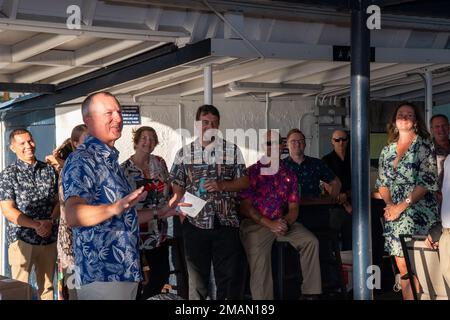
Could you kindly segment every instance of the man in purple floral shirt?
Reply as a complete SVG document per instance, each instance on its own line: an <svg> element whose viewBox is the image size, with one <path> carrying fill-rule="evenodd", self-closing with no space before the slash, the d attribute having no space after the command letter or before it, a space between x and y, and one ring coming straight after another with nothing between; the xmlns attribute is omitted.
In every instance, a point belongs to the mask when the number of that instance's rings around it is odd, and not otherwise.
<svg viewBox="0 0 450 320"><path fill-rule="evenodd" d="M276 240L289 242L296 250L300 251L300 262L303 276L302 293L306 297L321 294L321 280L319 258L319 248L317 238L301 224L297 222L299 196L297 176L280 161L278 170L271 174L263 173L262 169L270 167L271 149L279 153L279 136L272 131L268 131L266 143L266 156L248 169L250 184L249 188L241 193L241 213L247 218L242 221L240 228L240 234L243 245L246 252L250 269L250 288L253 299L274 299L271 260L271 252L272 244Z"/></svg>

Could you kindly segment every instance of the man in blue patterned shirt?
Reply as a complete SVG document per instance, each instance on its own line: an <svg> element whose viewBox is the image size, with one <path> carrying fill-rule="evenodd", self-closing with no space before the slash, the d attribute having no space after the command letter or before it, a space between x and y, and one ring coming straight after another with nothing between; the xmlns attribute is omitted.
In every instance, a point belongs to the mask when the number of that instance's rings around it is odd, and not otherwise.
<svg viewBox="0 0 450 320"><path fill-rule="evenodd" d="M135 299L139 282L142 278L140 267L138 241L139 234L138 225L141 221L141 215L139 219L133 206L147 196L142 187L133 192L118 163L118 152L114 147L115 141L120 138L123 124L120 104L114 96L106 92L99 92L88 96L82 104L83 121L88 127L88 136L83 144L69 156L63 170L63 189L66 208L67 223L73 230L74 255L76 268L75 273L78 299L87 300L93 299L124 300Z"/></svg>
<svg viewBox="0 0 450 320"><path fill-rule="evenodd" d="M8 258L11 269L12 278L24 282L28 282L31 270L34 264L39 296L43 300L53 300L53 278L56 261L56 248L57 224L53 223L59 214L59 206L57 198L57 175L53 167L35 158L35 143L30 132L25 129L14 129L9 136L11 150L16 154L17 160L0 173L0 204L2 212L8 221L7 228L7 236L9 244L8 253Z"/></svg>

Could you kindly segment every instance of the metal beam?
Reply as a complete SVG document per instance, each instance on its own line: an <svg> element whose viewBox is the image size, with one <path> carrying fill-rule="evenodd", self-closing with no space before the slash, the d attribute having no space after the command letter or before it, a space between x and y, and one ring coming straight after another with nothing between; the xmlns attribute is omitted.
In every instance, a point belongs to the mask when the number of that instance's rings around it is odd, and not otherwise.
<svg viewBox="0 0 450 320"><path fill-rule="evenodd" d="M65 53L66 58L71 59L65 63L59 63L55 64L56 68L45 68L36 66L28 68L13 75L14 82L36 82L59 74L68 70L74 66L82 66L103 57L111 52L116 53L135 46L141 42L134 40L124 40L104 39L77 50L74 53L70 51L63 51L59 50L59 54ZM47 61L56 58L58 50L54 50L52 53L46 52L28 59L27 61L38 61L41 59L45 61L42 65L48 65ZM95 65L93 64L86 67L101 67L101 65ZM69 56L71 52L73 55Z"/></svg>
<svg viewBox="0 0 450 320"><path fill-rule="evenodd" d="M375 62L390 62L413 63L450 63L450 49L427 49L405 48L375 48Z"/></svg>
<svg viewBox="0 0 450 320"><path fill-rule="evenodd" d="M383 83L387 83L387 82L402 78L406 78L408 72L412 71L417 70L423 67L430 67L433 65L427 64L418 64L414 65L406 64L389 65L377 64L371 64L370 72L371 74L371 85ZM322 94L331 95L347 95L350 91L351 86L349 77L347 76L337 79L335 77L331 77L333 81L324 83L325 88L322 92ZM310 82L308 78L305 82Z"/></svg>
<svg viewBox="0 0 450 320"><path fill-rule="evenodd" d="M295 60L310 60L333 61L333 45L321 45L292 43L269 42L252 40L252 44L267 58ZM382 63L396 63L400 62L405 63L450 63L450 49L428 49L406 48L384 48L380 47L375 49L375 62ZM214 56L227 56L249 58L254 57L258 57L253 49L248 46L243 40L235 39L212 39L212 51Z"/></svg>
<svg viewBox="0 0 450 320"><path fill-rule="evenodd" d="M199 79L203 76L203 70L198 70L193 72L179 76L174 77L176 78L170 78L166 80L158 81L155 83L151 84L139 89L131 91L130 94L135 97L139 97L145 95L158 91L158 95L163 90L172 87L172 88L177 85L186 82L194 80Z"/></svg>
<svg viewBox="0 0 450 320"><path fill-rule="evenodd" d="M350 14L346 11L339 11L334 8L327 8L323 6L319 6L315 7L299 3L278 1L260 1L256 0L252 1L232 0L208 0L208 4L213 5L218 12L237 11L242 12L244 15L274 18L285 20L297 20L308 21L316 23L324 23L337 25L350 26ZM450 23L448 19L443 19L428 17L404 16L383 14L383 28L392 27L396 29L419 29L437 31L446 31L450 30ZM146 6L151 5L166 8L180 8L192 10L197 10L210 11L201 1L193 0L107 0L110 4L125 3L132 5L142 5ZM346 0L345 2L353 2Z"/></svg>
<svg viewBox="0 0 450 320"><path fill-rule="evenodd" d="M159 95L162 90L171 87L176 88L177 85L191 81L196 79L200 79L203 75L203 70L198 69L197 67L191 68L186 68L191 65L189 63L181 68L185 69L180 71L177 68L172 74L169 70L159 73L152 77L143 78L142 85L136 85L136 82L129 82L129 85L127 89L127 84L120 86L120 92L132 90L130 94L135 97L149 94L158 91ZM209 64L213 64L216 71L223 70L243 60L229 58L225 59L217 58L214 61L208 58L198 61L201 62L207 60ZM202 68L207 65L207 64L202 64ZM168 90L164 90L166 93Z"/></svg>
<svg viewBox="0 0 450 320"><path fill-rule="evenodd" d="M129 48L115 52L111 55L89 62L53 76L45 79L47 83L59 83L67 80L73 78L77 77L92 71L101 67L105 67L118 62L149 51L156 48L161 46L164 43L150 42L144 42Z"/></svg>
<svg viewBox="0 0 450 320"><path fill-rule="evenodd" d="M405 81L408 81L408 83L404 83L396 81L395 83L388 83L381 88L375 88L372 92L372 96L377 98L395 96L418 90L424 90L424 84L419 77L414 77L414 80L409 80L409 78L405 78ZM433 78L433 85L434 87L438 85L450 82L450 77L448 76L439 77Z"/></svg>
<svg viewBox="0 0 450 320"><path fill-rule="evenodd" d="M76 98L81 97L93 92L103 90L118 84L181 65L206 57L210 55L210 40L206 40L178 49L175 45L171 44L162 47L115 64L107 68L95 71L78 78L68 81L57 86L54 94L46 94L25 96L15 101L11 101L0 105L0 111L2 114L2 118L5 118L5 112L10 111L18 112L48 108L56 105Z"/></svg>
<svg viewBox="0 0 450 320"><path fill-rule="evenodd" d="M245 82L233 82L229 84L229 89L233 91L256 92L264 93L271 92L299 93L319 93L323 89L323 85L309 84L295 84L273 83L267 83Z"/></svg>
<svg viewBox="0 0 450 320"><path fill-rule="evenodd" d="M131 40L121 40L105 39L96 42L88 46L86 46L75 51L75 65L80 66L85 64L96 60L100 58L108 56L109 54L117 52L134 46L140 43L139 41Z"/></svg>
<svg viewBox="0 0 450 320"><path fill-rule="evenodd" d="M218 72L214 73L214 82L213 87L216 88L230 83L234 81L244 80L244 79L264 74L269 73L280 68L284 68L298 63L298 61L271 59L260 60L247 63L242 66L239 66ZM199 79L188 83L182 84L180 87L180 95L185 96L195 94L203 91L203 79Z"/></svg>
<svg viewBox="0 0 450 320"><path fill-rule="evenodd" d="M410 101L415 100L423 97L428 98L427 96L424 81L422 84L423 88L421 89L410 92L400 95L396 97L403 99L401 100ZM450 84L448 83L444 83L440 85L435 85L433 81L432 93L431 96L433 96L436 94L441 94L446 92L450 92ZM431 104L430 100L427 102Z"/></svg>
<svg viewBox="0 0 450 320"><path fill-rule="evenodd" d="M296 79L304 77L323 71L330 69L330 62L310 61L305 62L301 61L298 65L292 66L275 71L265 75L250 78L245 81L257 82L280 83L294 83ZM243 94L246 92L229 92L225 94L225 97L231 97ZM335 62L336 66L345 65L348 63L339 62Z"/></svg>
<svg viewBox="0 0 450 320"><path fill-rule="evenodd" d="M67 66L41 66L37 65L35 66L31 66L27 68L12 75L13 82L21 83L31 83L39 81L60 73L65 72L73 67Z"/></svg>
<svg viewBox="0 0 450 320"><path fill-rule="evenodd" d="M14 83L0 82L0 91L16 92L27 93L37 92L42 93L50 93L54 92L56 87L54 85L48 84L42 84L20 83Z"/></svg>
<svg viewBox="0 0 450 320"><path fill-rule="evenodd" d="M187 32L175 31L155 31L147 29L138 29L110 27L81 25L80 29L68 29L65 23L60 23L24 20L17 19L13 20L6 18L0 18L0 29L6 30L25 31L46 33L63 36L79 36L83 35L102 38L111 39L149 41L173 42L180 38L188 37L191 35Z"/></svg>
<svg viewBox="0 0 450 320"><path fill-rule="evenodd" d="M78 36L72 35L62 35L44 34L40 34L28 39L20 42L16 44L11 47L11 58L12 62L19 62L26 59L36 55L44 52L76 38Z"/></svg>
<svg viewBox="0 0 450 320"><path fill-rule="evenodd" d="M75 66L74 56L74 52L69 50L60 50L52 49L33 56L24 60L20 62L34 65L57 66Z"/></svg>

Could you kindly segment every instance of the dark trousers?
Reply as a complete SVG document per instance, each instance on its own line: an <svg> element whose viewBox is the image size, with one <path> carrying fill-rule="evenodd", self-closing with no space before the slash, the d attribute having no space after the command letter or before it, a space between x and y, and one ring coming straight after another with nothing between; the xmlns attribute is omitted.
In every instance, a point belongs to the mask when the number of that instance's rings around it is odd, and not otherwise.
<svg viewBox="0 0 450 320"><path fill-rule="evenodd" d="M237 278L240 268L242 273L243 268L240 267L243 255L243 250L240 241L238 228L221 226L210 230L201 229L194 226L186 219L183 223L183 233L186 261L189 279L189 299L194 300L205 299L208 294L208 286L212 261L217 289L217 300L232 299L237 299L241 291Z"/></svg>
<svg viewBox="0 0 450 320"><path fill-rule="evenodd" d="M144 255L150 268L149 282L142 288L142 293L137 299L143 300L156 295L160 294L165 284L167 284L169 280L170 269L169 262L169 253L168 246L164 242L161 246L150 250L142 250Z"/></svg>
<svg viewBox="0 0 450 320"><path fill-rule="evenodd" d="M343 217L343 221L341 229L341 233L342 251L351 250L352 250L352 215L345 212Z"/></svg>

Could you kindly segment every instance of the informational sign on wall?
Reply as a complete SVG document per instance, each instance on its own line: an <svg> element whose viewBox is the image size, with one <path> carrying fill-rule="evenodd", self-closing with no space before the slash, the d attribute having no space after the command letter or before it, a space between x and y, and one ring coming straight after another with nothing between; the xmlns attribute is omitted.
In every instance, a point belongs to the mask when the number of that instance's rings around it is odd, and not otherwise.
<svg viewBox="0 0 450 320"><path fill-rule="evenodd" d="M121 107L122 111L123 123L125 125L140 125L141 123L140 110L140 106L136 105L132 106L128 105Z"/></svg>

